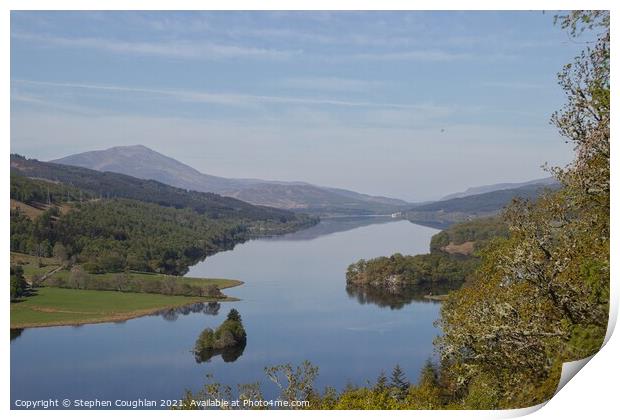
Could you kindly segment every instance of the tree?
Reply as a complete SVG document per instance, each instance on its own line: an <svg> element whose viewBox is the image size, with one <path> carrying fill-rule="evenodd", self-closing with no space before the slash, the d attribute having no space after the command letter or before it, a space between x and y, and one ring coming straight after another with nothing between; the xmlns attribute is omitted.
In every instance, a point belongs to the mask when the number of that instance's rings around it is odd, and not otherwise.
<svg viewBox="0 0 620 420"><path fill-rule="evenodd" d="M510 238L498 240L482 255L482 265L468 286L451 295L442 307L441 326L444 332L439 344L445 368L444 375L463 402L477 408L513 408L537 404L551 397L556 388L563 362L589 356L600 348L607 327L609 296L609 12L579 12L557 18L563 28L570 28L572 36L579 36L584 32L593 32L596 40L559 73L559 81L567 96L566 105L551 118L561 134L575 145L575 158L567 167L550 169L563 186L558 192L546 194L535 202L517 201L503 213L510 232Z"/></svg>
<svg viewBox="0 0 620 420"><path fill-rule="evenodd" d="M69 283L71 287L76 289L80 289L85 287L88 276L86 272L79 266L74 266L71 270L69 274Z"/></svg>
<svg viewBox="0 0 620 420"><path fill-rule="evenodd" d="M241 322L241 317L239 313L236 309L235 309L234 308L230 310L227 316L227 320L237 322Z"/></svg>
<svg viewBox="0 0 620 420"><path fill-rule="evenodd" d="M25 282L23 267L19 265L15 265L10 267L10 292L11 300L18 298L24 295L28 287L26 280Z"/></svg>
<svg viewBox="0 0 620 420"><path fill-rule="evenodd" d="M267 376L280 390L280 399L287 401L311 401L316 399L317 395L314 389L314 382L318 374L319 369L306 360L301 365L294 368L289 364L278 365L265 368L265 372ZM302 407L293 407L297 409Z"/></svg>
<svg viewBox="0 0 620 420"><path fill-rule="evenodd" d="M409 389L410 384L401 368L398 363L394 368L391 375L390 380L390 386L393 390L393 395L395 399L401 400L405 397Z"/></svg>
<svg viewBox="0 0 620 420"><path fill-rule="evenodd" d="M53 250L53 256L56 258L63 264L68 260L68 253L64 245L59 242L58 242L54 245Z"/></svg>
<svg viewBox="0 0 620 420"><path fill-rule="evenodd" d="M44 278L44 276L39 274L33 274L31 278L31 286L34 288L40 287L43 282Z"/></svg>
<svg viewBox="0 0 620 420"><path fill-rule="evenodd" d="M381 372L377 378L374 388L375 391L380 392L385 391L388 387L388 380L386 376L384 371L381 371Z"/></svg>
<svg viewBox="0 0 620 420"><path fill-rule="evenodd" d="M124 273L118 273L114 274L113 281L114 286L117 291L125 291L127 288L129 281L129 277L127 273L123 272Z"/></svg>

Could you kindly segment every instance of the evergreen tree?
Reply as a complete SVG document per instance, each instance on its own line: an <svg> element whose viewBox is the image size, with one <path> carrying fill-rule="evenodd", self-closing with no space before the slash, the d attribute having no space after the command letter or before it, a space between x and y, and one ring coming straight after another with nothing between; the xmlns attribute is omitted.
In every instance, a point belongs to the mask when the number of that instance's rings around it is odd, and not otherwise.
<svg viewBox="0 0 620 420"><path fill-rule="evenodd" d="M384 371L381 371L376 381L376 383L374 387L374 390L378 392L382 392L388 388L388 381L387 376L386 376Z"/></svg>
<svg viewBox="0 0 620 420"><path fill-rule="evenodd" d="M27 289L28 285L25 280L23 276L24 272L22 267L18 265L10 267L10 293L11 299L15 299L24 295Z"/></svg>
<svg viewBox="0 0 620 420"><path fill-rule="evenodd" d="M230 310L227 316L227 320L238 322L241 322L241 317L239 313L236 309L235 310L234 308Z"/></svg>
<svg viewBox="0 0 620 420"><path fill-rule="evenodd" d="M390 386L394 391L394 397L399 400L404 399L408 391L410 384L398 363L394 368L391 375L390 382Z"/></svg>

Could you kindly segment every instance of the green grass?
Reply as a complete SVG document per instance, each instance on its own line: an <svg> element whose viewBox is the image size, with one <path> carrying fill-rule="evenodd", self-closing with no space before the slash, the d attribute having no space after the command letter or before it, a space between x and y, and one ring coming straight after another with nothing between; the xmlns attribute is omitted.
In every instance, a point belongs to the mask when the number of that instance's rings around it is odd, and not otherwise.
<svg viewBox="0 0 620 420"><path fill-rule="evenodd" d="M214 300L209 298L199 297L173 296L156 294L107 291L69 289L50 287L37 288L34 295L10 304L11 316L11 328L20 328L42 326L81 324L123 320L145 315L161 309L176 307L195 302ZM199 286L216 285L220 290L244 284L239 280L169 276L162 274L139 272L130 272L126 274L132 279L159 280L172 277L181 282ZM20 264L23 268L26 279L31 279L34 274L41 275L51 271L60 265L55 258L42 258L11 252L11 264ZM117 273L105 273L103 274L89 274L89 276L110 279ZM64 269L51 276L66 279L69 274L68 270ZM218 301L235 300L234 298L224 297ZM39 268L39 260L43 266Z"/></svg>
<svg viewBox="0 0 620 420"><path fill-rule="evenodd" d="M177 296L169 296L153 294L65 289L49 287L36 289L35 294L10 304L11 328L20 328L42 326L67 325L124 320L141 316L163 309L176 307L205 300L206 298Z"/></svg>

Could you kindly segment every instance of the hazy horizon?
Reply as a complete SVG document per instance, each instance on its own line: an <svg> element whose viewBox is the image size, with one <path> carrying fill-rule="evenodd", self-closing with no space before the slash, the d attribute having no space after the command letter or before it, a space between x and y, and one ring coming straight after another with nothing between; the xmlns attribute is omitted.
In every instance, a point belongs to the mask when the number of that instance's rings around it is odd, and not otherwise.
<svg viewBox="0 0 620 420"><path fill-rule="evenodd" d="M569 41L564 31L553 25L553 15L536 12L208 12L11 12L11 151L44 161L82 152L139 143L207 174L224 177L306 182L413 201L436 199L471 187L506 182L520 182L548 176L541 167L545 162L562 165L570 161L572 150L549 123L549 116L563 104L563 94L556 81L556 74L583 46Z"/></svg>

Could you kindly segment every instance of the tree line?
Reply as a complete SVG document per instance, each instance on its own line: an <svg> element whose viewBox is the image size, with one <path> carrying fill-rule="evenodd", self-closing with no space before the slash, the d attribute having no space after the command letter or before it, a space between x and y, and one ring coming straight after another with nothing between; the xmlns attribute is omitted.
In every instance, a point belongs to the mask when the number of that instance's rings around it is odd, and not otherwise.
<svg viewBox="0 0 620 420"><path fill-rule="evenodd" d="M44 281L44 285L54 287L88 290L117 291L121 292L144 293L197 297L221 298L225 297L217 286L211 284L204 286L196 284L191 284L178 277L170 276L159 278L146 275L133 275L132 273L120 272L107 276L89 274L81 266L74 266L67 275L61 275L57 273Z"/></svg>

